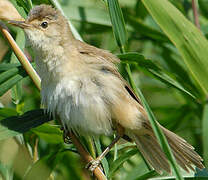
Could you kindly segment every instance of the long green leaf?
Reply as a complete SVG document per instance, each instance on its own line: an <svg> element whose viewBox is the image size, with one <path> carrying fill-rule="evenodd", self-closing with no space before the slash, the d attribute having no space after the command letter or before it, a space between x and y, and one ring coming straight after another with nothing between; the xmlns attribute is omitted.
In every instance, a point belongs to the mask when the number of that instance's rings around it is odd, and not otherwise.
<svg viewBox="0 0 208 180"><path fill-rule="evenodd" d="M0 108L0 117L6 118L12 116L16 116L17 114L16 110L12 108Z"/></svg>
<svg viewBox="0 0 208 180"><path fill-rule="evenodd" d="M106 157L104 157L101 162L103 166L106 176L108 176L109 169L109 165L107 160ZM94 138L95 146L98 154L99 156L102 152L100 140L99 138Z"/></svg>
<svg viewBox="0 0 208 180"><path fill-rule="evenodd" d="M0 84L5 81L12 77L18 73L18 68L13 68L0 74Z"/></svg>
<svg viewBox="0 0 208 180"><path fill-rule="evenodd" d="M30 111L20 116L14 116L1 120L0 121L0 140L6 139L28 131L32 128L36 127L42 124L51 120L49 116L44 113L42 109L38 110L36 110Z"/></svg>
<svg viewBox="0 0 208 180"><path fill-rule="evenodd" d="M43 180L49 179L50 175L58 162L62 159L63 155L63 152L60 152L59 148L56 149L58 150L54 152L49 154L40 159L35 163L33 165L27 173L24 178L24 180Z"/></svg>
<svg viewBox="0 0 208 180"><path fill-rule="evenodd" d="M59 126L55 125L51 125L46 123L47 124L44 124L35 128L34 128L30 130L37 135L42 139L44 139L46 142L51 143L57 144L62 143L63 143L63 132L61 131Z"/></svg>
<svg viewBox="0 0 208 180"><path fill-rule="evenodd" d="M203 114L202 123L202 133L203 137L202 135L203 145L203 155L204 161L206 168L208 165L208 133L207 129L208 125L208 104L207 102L204 106Z"/></svg>
<svg viewBox="0 0 208 180"><path fill-rule="evenodd" d="M183 180L183 178L179 170L178 166L174 157L172 153L166 138L159 126L154 115L146 101L143 95L139 89L138 90L138 91L140 99L141 100L143 105L147 111L148 116L152 127L157 138L162 148L171 164L173 168L177 179L179 180Z"/></svg>
<svg viewBox="0 0 208 180"><path fill-rule="evenodd" d="M0 96L1 96L5 93L11 88L18 82L22 79L24 78L20 75L18 74L9 79L5 82L0 85Z"/></svg>
<svg viewBox="0 0 208 180"><path fill-rule="evenodd" d="M0 73L2 71L6 71L12 69L10 68L14 68L20 66L20 64L18 63L10 64L12 63L1 63L0 66Z"/></svg>
<svg viewBox="0 0 208 180"><path fill-rule="evenodd" d="M118 44L121 49L124 49L124 46L127 40L127 34L124 21L123 15L121 9L119 5L118 0L108 0L108 6L111 19L113 30L116 40Z"/></svg>
<svg viewBox="0 0 208 180"><path fill-rule="evenodd" d="M165 0L141 0L152 16L172 42L173 42L181 54L189 70L194 77L200 85L206 94L208 91L208 83L207 79L208 75L208 63L207 59L208 55L208 43L206 39L202 34L191 22L187 20L179 10L172 5L169 1Z"/></svg>
<svg viewBox="0 0 208 180"><path fill-rule="evenodd" d="M0 75L0 96L1 96L25 77L27 76L25 70L23 70L22 66L19 65L15 63L16 64L0 64L0 72L3 71Z"/></svg>
<svg viewBox="0 0 208 180"><path fill-rule="evenodd" d="M111 178L115 171L120 167L121 167L122 164L127 160L137 153L138 153L138 151L136 148L134 149L124 153L121 155L120 155L118 159L117 159L112 163L111 164L109 173L108 178Z"/></svg>
<svg viewBox="0 0 208 180"><path fill-rule="evenodd" d="M170 73L169 73L164 70L163 70L156 64L151 60L149 59L147 59L142 55L138 53L124 53L126 54L121 54L117 56L124 62L129 63L135 63L141 68L146 70L153 75L153 76L166 84L176 88L184 93L185 93L195 99L195 97L192 93L187 90L178 82L170 76Z"/></svg>

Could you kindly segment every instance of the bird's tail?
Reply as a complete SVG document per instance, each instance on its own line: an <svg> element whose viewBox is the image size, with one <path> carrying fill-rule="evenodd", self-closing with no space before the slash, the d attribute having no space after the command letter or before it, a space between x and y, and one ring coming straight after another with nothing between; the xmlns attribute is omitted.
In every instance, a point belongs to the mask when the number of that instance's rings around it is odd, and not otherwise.
<svg viewBox="0 0 208 180"><path fill-rule="evenodd" d="M167 159L158 142L154 134L150 125L148 125L146 133L142 135L137 133L129 133L130 138L135 141L136 144L139 150L142 154L146 160L157 172L161 174L163 170L164 171L171 173L171 169ZM183 139L177 135L161 126L160 126L163 131L172 150L172 152L177 162L182 168L188 172L189 172L189 169L193 170L195 169L191 166L194 165L202 170L204 167L202 163L203 159L194 151L194 148Z"/></svg>

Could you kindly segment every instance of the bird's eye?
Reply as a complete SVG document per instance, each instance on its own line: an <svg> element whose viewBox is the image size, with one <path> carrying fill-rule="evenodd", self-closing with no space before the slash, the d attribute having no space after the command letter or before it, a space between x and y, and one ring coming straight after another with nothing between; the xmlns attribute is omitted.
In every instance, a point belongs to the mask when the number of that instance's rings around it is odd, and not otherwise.
<svg viewBox="0 0 208 180"><path fill-rule="evenodd" d="M48 22L42 22L41 25L42 28L46 29L48 26Z"/></svg>

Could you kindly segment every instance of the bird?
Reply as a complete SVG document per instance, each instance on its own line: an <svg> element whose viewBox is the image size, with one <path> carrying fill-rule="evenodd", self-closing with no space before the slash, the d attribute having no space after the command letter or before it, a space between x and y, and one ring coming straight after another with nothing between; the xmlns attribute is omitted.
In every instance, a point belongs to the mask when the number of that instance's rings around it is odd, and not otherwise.
<svg viewBox="0 0 208 180"><path fill-rule="evenodd" d="M151 167L161 175L164 171L171 174L171 169L168 160L159 143L153 131L146 111L139 98L120 74L117 67L120 61L117 57L108 51L98 48L76 39L73 35L66 17L62 15L60 11L49 5L42 4L32 8L25 21L10 21L10 23L23 29L24 30L27 42L34 52L37 71L41 79L41 102L50 114L55 118L59 118L64 130L73 132L79 136L98 136L103 135L110 136L115 133L117 135L115 139L105 151L94 161L89 165L92 169L99 165L101 159L108 153L110 148L121 138L127 139L135 143L138 149ZM193 147L182 138L165 128L157 122L166 137L170 147L178 165L186 171L195 170L193 166L204 169L203 160L195 151Z"/></svg>

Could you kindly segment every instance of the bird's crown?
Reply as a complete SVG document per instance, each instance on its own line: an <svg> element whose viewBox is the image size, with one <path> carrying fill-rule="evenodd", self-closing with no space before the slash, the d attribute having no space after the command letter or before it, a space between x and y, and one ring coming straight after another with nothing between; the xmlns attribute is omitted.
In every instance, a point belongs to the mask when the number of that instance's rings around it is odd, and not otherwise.
<svg viewBox="0 0 208 180"><path fill-rule="evenodd" d="M32 21L36 19L41 20L46 17L49 18L57 19L60 14L60 12L52 7L53 6L42 4L44 5L40 5L33 8L30 12L28 16L27 21Z"/></svg>

